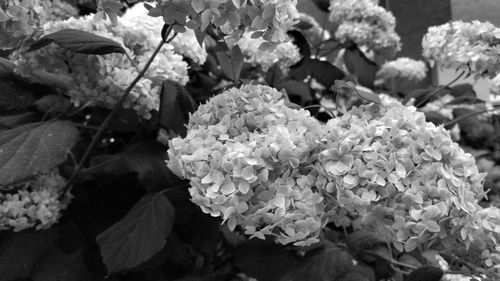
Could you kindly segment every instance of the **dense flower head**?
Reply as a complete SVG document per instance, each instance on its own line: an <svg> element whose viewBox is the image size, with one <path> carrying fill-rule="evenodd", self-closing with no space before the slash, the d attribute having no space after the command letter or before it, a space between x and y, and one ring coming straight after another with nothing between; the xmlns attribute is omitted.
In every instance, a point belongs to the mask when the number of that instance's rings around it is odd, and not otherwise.
<svg viewBox="0 0 500 281"><path fill-rule="evenodd" d="M400 38L395 31L395 18L391 13L370 0L332 0L330 4L330 11L329 20L338 25L335 38L342 43L351 41L360 46L365 46L376 53L389 58L394 56L397 51L401 49Z"/></svg>
<svg viewBox="0 0 500 281"><path fill-rule="evenodd" d="M310 25L311 27L307 29L301 30L301 31L309 41L310 42L312 46L319 46L321 42L328 40L332 37L331 36L330 32L320 25L313 16L309 15L305 13L300 13L300 21Z"/></svg>
<svg viewBox="0 0 500 281"><path fill-rule="evenodd" d="M39 175L32 179L8 188L10 189L0 193L0 230L12 230L16 232L29 228L42 229L47 229L58 220L61 215L61 211L67 207L68 199L59 199L63 188L66 184L66 180L60 176L56 170L48 174Z"/></svg>
<svg viewBox="0 0 500 281"><path fill-rule="evenodd" d="M488 22L471 21L473 22L454 21L443 25L430 27L422 42L423 54L426 58L443 68L465 69L477 77L482 76L494 77L500 70L500 29Z"/></svg>
<svg viewBox="0 0 500 281"><path fill-rule="evenodd" d="M64 20L78 15L78 9L67 3L62 0L52 0L52 3L47 15L47 20L50 21Z"/></svg>
<svg viewBox="0 0 500 281"><path fill-rule="evenodd" d="M121 18L118 19L119 23L118 27L114 27L121 36L120 37L133 39L146 45L150 48L156 47L161 40L161 31L164 23L162 18L158 17L150 17L147 10L141 2L128 9ZM190 59L194 62L201 65L206 61L207 55L206 50L198 42L193 30L189 29L182 33L178 33L174 39L170 43L173 47L175 53L182 55Z"/></svg>
<svg viewBox="0 0 500 281"><path fill-rule="evenodd" d="M270 67L276 63L285 72L293 65L300 61L301 58L298 47L289 40L285 42L279 43L273 48L269 50L262 50L258 47L265 42L262 37L254 36L256 38L252 38L255 32L245 32L237 43L245 57L245 61L254 66L259 66L263 71L267 71Z"/></svg>
<svg viewBox="0 0 500 281"><path fill-rule="evenodd" d="M272 42L281 42L287 40L286 32L293 26L298 18L298 12L296 8L297 0L200 0L157 0L157 6L149 10L151 16L162 16L167 24L179 24L194 29L198 29L205 30L208 26L213 25L225 34L237 34L248 28L254 30L264 30L264 40Z"/></svg>
<svg viewBox="0 0 500 281"><path fill-rule="evenodd" d="M469 235L461 236L456 234L471 227L467 220L473 214L483 209L477 203L485 194L482 188L482 182L485 175L479 173L473 157L461 149L450 137L448 131L425 121L424 114L416 111L414 107L393 104L387 110L378 105L363 106L353 109L339 119L330 120L326 126L325 142L326 148L319 153L317 166L320 174L327 179L323 188L332 194L334 201L330 204L338 207L331 219L337 224L357 227L370 226L386 237L390 237L394 245L400 250L411 251L424 243L438 244L450 236L465 244L470 244L475 238ZM356 214L358 219L351 221L345 214Z"/></svg>
<svg viewBox="0 0 500 281"><path fill-rule="evenodd" d="M398 59L384 63L381 68L377 73L377 77L384 79L399 78L410 80L417 82L422 81L426 76L427 68L424 62L419 60L415 60L410 58L404 57L397 58Z"/></svg>
<svg viewBox="0 0 500 281"><path fill-rule="evenodd" d="M105 37L121 44L130 56L132 61L122 54L92 55L78 54L53 44L35 51L27 53L17 61L17 71L23 75L28 76L37 71L43 71L60 75L70 81L67 93L77 106L88 103L105 107L112 108L123 94L125 90L138 74L139 70L143 68L154 51L154 47L141 38L147 37L146 30L143 34L141 29L137 29L132 32L124 32L120 25L116 26L102 22L94 22L92 16L73 18L63 21L50 22L44 25L44 33L48 34L67 28L77 29L91 32L97 35ZM144 78L140 79L124 103L124 108L133 108L141 117L150 118L152 110L159 109L159 93L162 86L152 78L170 79L186 85L188 79L187 68L187 63L182 60L182 56L175 54L171 45L165 45L159 53L149 68Z"/></svg>
<svg viewBox="0 0 500 281"><path fill-rule="evenodd" d="M176 174L191 181L190 193L193 201L206 213L223 218L232 231L238 225L246 234L263 239L267 236L275 236L277 241L283 244L293 243L299 246L317 242L319 233L323 226L323 197L313 189L316 179L316 174L307 163L313 155L321 128L319 122L310 116L307 111L288 108L282 93L270 87L257 85L246 85L239 89L233 88L213 98L199 108L190 118L186 138L176 138L170 141L168 166Z"/></svg>

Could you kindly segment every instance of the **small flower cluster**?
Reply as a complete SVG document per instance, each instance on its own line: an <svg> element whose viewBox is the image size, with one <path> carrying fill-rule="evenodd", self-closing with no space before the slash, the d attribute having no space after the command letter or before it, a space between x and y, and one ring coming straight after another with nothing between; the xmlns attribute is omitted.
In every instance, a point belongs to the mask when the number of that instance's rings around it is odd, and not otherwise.
<svg viewBox="0 0 500 281"><path fill-rule="evenodd" d="M18 185L0 194L0 230L12 230L16 232L29 228L43 229L47 229L57 221L61 215L61 211L65 209L68 203L67 199L59 199L62 189L66 183L65 179L60 176L56 170L51 173L37 176L33 179Z"/></svg>
<svg viewBox="0 0 500 281"><path fill-rule="evenodd" d="M52 0L52 4L48 12L47 16L47 20L50 21L55 21L69 19L67 18L78 16L78 10L74 7L66 2L65 2L61 0Z"/></svg>
<svg viewBox="0 0 500 281"><path fill-rule="evenodd" d="M490 90L493 95L500 95L500 73L494 77L494 78L490 80Z"/></svg>
<svg viewBox="0 0 500 281"><path fill-rule="evenodd" d="M399 78L410 80L417 82L421 81L426 78L427 68L424 62L419 60L415 60L410 58L404 57L397 58L398 59L384 63L381 68L377 73L377 77L384 79Z"/></svg>
<svg viewBox="0 0 500 281"><path fill-rule="evenodd" d="M119 24L115 29L117 33L119 33L121 38L128 38L131 40L138 40L135 42L144 42L148 48L155 48L162 39L161 36L161 31L164 23L162 18L155 18L148 16L148 10L140 3L128 9L121 18L118 19ZM189 29L186 32L177 34L175 38L170 43L173 47L174 52L190 59L194 62L201 65L205 63L207 56L206 50L199 44L194 33L194 31Z"/></svg>
<svg viewBox="0 0 500 281"><path fill-rule="evenodd" d="M255 32L245 32L237 43L245 57L245 61L254 66L259 66L263 71L267 71L271 66L277 63L284 72L288 72L289 67L299 62L301 58L298 47L289 40L285 42L279 43L271 50L262 50L258 47L265 42L261 37L253 36Z"/></svg>
<svg viewBox="0 0 500 281"><path fill-rule="evenodd" d="M454 21L449 23L438 26L430 27L422 42L423 54L432 63L436 63L441 67L446 68L465 69L474 74L476 78L483 76L494 77L500 70L500 29L488 22L471 21L471 22Z"/></svg>
<svg viewBox="0 0 500 281"><path fill-rule="evenodd" d="M187 135L184 139L176 138L170 141L168 166L176 174L191 181L190 193L193 201L206 213L224 218L231 230L239 226L246 234L263 239L266 235L275 236L277 241L283 244L293 243L298 246L304 246L317 242L319 233L324 225L323 216L323 198L313 187L316 181L316 174L309 163L316 147L316 140L321 132L321 124L304 110L296 110L285 106L285 98L282 93L270 87L257 85L247 85L239 89L233 88L213 98L199 108L190 118Z"/></svg>
<svg viewBox="0 0 500 281"><path fill-rule="evenodd" d="M298 12L296 8L297 0L247 0L243 1L213 0L157 0L157 6L149 10L149 15L160 17L161 15L167 24L177 24L191 28L204 30L211 25L213 25L225 34L237 34L246 29L257 30L264 30L264 40L272 42L282 42L287 40L286 32L293 26L298 18Z"/></svg>
<svg viewBox="0 0 500 281"><path fill-rule="evenodd" d="M347 41L351 41L360 46L365 46L376 53L389 58L394 56L401 48L400 38L395 31L395 18L391 13L370 0L332 0L329 7L330 11L329 20L339 26L335 34L335 38L342 43L346 43Z"/></svg>
<svg viewBox="0 0 500 281"><path fill-rule="evenodd" d="M113 107L123 94L128 85L133 81L152 55L154 48L146 30L136 29L132 32L122 32L124 28L101 22L94 22L92 16L73 18L63 21L50 22L44 25L44 35L69 28L88 31L100 36L105 37L121 44L129 55L131 60L122 54L92 55L74 53L54 44L26 54L16 62L17 67L16 71L25 76L29 76L38 71L43 71L56 74L66 78L69 82L68 94L76 106L89 103L109 108ZM150 118L152 110L158 109L161 85L149 77L159 77L176 81L182 84L186 84L188 80L187 63L182 60L182 56L175 54L171 45L165 45L157 56L146 73L145 77L139 80L124 104L124 108L133 108L139 116Z"/></svg>
<svg viewBox="0 0 500 281"><path fill-rule="evenodd" d="M301 30L304 35L308 39L312 46L318 46L323 42L330 39L332 37L331 36L330 32L323 27L317 22L315 18L309 15L304 13L300 13L300 17L299 19L300 21L310 25L311 27L310 28Z"/></svg>

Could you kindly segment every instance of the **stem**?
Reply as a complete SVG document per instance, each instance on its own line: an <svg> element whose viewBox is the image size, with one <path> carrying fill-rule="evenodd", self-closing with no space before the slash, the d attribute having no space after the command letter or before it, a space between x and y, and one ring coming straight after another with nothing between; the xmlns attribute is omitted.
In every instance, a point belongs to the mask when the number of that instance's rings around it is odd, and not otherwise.
<svg viewBox="0 0 500 281"><path fill-rule="evenodd" d="M158 46L157 46L152 55L140 73L136 77L132 82L126 89L124 93L120 98L112 110L103 122L94 136L90 144L86 150L79 163L63 189L63 192L61 193L60 198L64 197L69 191L76 177L89 157L92 151L95 147L105 131L111 122L113 118L118 112L124 102L135 86L138 82L144 75L153 61L156 56L159 52L165 43L169 42L174 38L170 38L170 39L166 41L162 40ZM166 37L169 35L172 30L172 26L169 26Z"/></svg>
<svg viewBox="0 0 500 281"><path fill-rule="evenodd" d="M472 112L459 117L443 124L444 127L448 127L453 125L463 120L474 116L492 111L499 110L495 108L493 109L484 110Z"/></svg>
<svg viewBox="0 0 500 281"><path fill-rule="evenodd" d="M128 53L129 52L125 52L126 57L128 58L131 63L136 69L139 73L141 71L138 64L136 63Z"/></svg>
<svg viewBox="0 0 500 281"><path fill-rule="evenodd" d="M412 269L414 270L418 268L418 267L408 264L402 263L392 259L388 259L385 257L373 251L369 250L364 250L364 252L368 253L383 259L395 265L407 268Z"/></svg>
<svg viewBox="0 0 500 281"><path fill-rule="evenodd" d="M465 71L462 71L457 77L444 86L441 86L436 89L432 92L426 95L419 103L414 106L417 107L417 108L421 106L426 102L434 95L438 93L445 88L449 87L450 85L454 83L462 77L465 73Z"/></svg>

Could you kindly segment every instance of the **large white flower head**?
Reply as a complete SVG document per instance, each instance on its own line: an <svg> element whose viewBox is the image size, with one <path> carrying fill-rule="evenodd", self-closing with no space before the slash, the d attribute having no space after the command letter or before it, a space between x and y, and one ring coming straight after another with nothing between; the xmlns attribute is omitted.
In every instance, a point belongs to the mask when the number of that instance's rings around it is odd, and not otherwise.
<svg viewBox="0 0 500 281"><path fill-rule="evenodd" d="M125 90L135 78L151 56L154 49L144 41L140 42L136 39L145 35L139 29L134 33L123 33L116 31L122 29L103 22L94 22L92 16L73 18L63 21L50 22L44 25L44 33L47 34L68 28L84 30L115 41L122 45L133 61L133 64L124 54L91 55L75 53L53 44L38 50L28 53L16 62L18 72L28 77L35 71L41 70L66 76L71 82L67 93L77 106L82 104L89 103L109 108L113 107L123 94ZM181 56L174 53L172 45L166 45L157 56L149 68L144 78L140 79L124 103L124 107L135 109L139 115L145 118L150 118L152 110L157 110L159 106L159 93L161 89L161 85L150 78L170 79L184 85L188 82L187 63L183 61Z"/></svg>
<svg viewBox="0 0 500 281"><path fill-rule="evenodd" d="M464 152L450 137L449 132L426 121L423 113L417 112L415 108L393 104L387 110L378 105L363 106L351 110L341 118L331 120L326 124L325 149L319 153L317 166L320 173L326 180L323 188L332 194L333 206L338 206L336 212L332 219L335 223L357 227L370 226L392 241L399 250L411 251L419 245L438 244L451 237L462 244L470 245L476 237L459 235L462 229L469 229L469 225L463 222L482 209L477 202L485 196L482 185L485 174L479 173L472 155ZM354 221L349 220L346 214L355 214L359 218Z"/></svg>
<svg viewBox="0 0 500 281"><path fill-rule="evenodd" d="M240 1L218 0L157 0L157 7L150 9L150 15L155 16L162 16L167 24L176 24L186 25L191 28L205 30L208 26L212 24L217 28L227 35L235 33L236 34L246 29L259 30L264 30L264 37L266 41L275 42L282 42L287 40L286 32L295 24L298 18L298 12L296 8L297 0L248 0Z"/></svg>
<svg viewBox="0 0 500 281"><path fill-rule="evenodd" d="M365 46L374 52L386 57L393 57L397 51L401 49L400 38L395 31L395 18L391 13L370 0L332 0L330 3L330 11L329 20L339 26L335 34L335 38L342 43L344 43L350 40L360 46Z"/></svg>
<svg viewBox="0 0 500 281"><path fill-rule="evenodd" d="M263 239L266 235L275 236L277 241L283 244L293 243L298 246L308 245L318 241L317 236L324 225L322 196L312 188L315 184L316 174L307 163L313 155L321 129L319 122L310 116L307 111L291 109L284 105L285 99L282 93L270 87L257 85L246 85L239 89L233 88L213 98L203 105L191 116L186 137L173 139L170 143L168 167L176 174L191 181L190 193L193 201L206 213L223 218L231 230L239 226L246 234Z"/></svg>
<svg viewBox="0 0 500 281"><path fill-rule="evenodd" d="M312 26L311 27L302 31L307 39L308 39L312 46L319 46L321 42L328 40L332 37L331 36L330 32L323 27L318 23L314 17L304 13L300 13L300 21L308 24Z"/></svg>
<svg viewBox="0 0 500 281"><path fill-rule="evenodd" d="M423 61L413 59L405 57L400 57L398 59L384 63L381 68L377 73L377 77L382 79L401 78L414 81L415 82L419 82L425 79L427 71L427 67Z"/></svg>
<svg viewBox="0 0 500 281"><path fill-rule="evenodd" d="M52 0L52 3L50 8L47 14L47 20L51 21L64 20L78 15L78 10L74 7L66 2L62 0Z"/></svg>
<svg viewBox="0 0 500 281"><path fill-rule="evenodd" d="M430 27L427 33L422 39L423 55L432 63L437 63L437 65L443 68L463 69L475 75L476 79L482 76L494 77L500 70L500 29L488 22L471 21L471 22L454 21L438 26Z"/></svg>
<svg viewBox="0 0 500 281"><path fill-rule="evenodd" d="M148 48L155 48L161 40L161 31L165 21L160 17L152 17L148 15L148 11L141 2L126 10L122 17L118 19L120 24L115 28L119 34L124 34L120 37L134 39L148 46ZM173 47L175 53L182 55L190 59L194 62L201 65L206 61L207 55L206 50L198 42L193 30L189 29L183 33L179 33L170 43Z"/></svg>
<svg viewBox="0 0 500 281"><path fill-rule="evenodd" d="M57 171L50 172L52 173L37 176L33 179L26 182L21 183L9 188L10 190L0 194L0 230L11 230L17 232L29 228L42 229L46 229L58 221L61 215L61 211L64 210L69 202L68 198L64 199L59 199L63 188L67 181L59 175Z"/></svg>
<svg viewBox="0 0 500 281"><path fill-rule="evenodd" d="M289 40L285 42L279 43L271 50L263 50L259 49L259 46L266 41L261 37L252 38L253 32L245 32L237 43L245 57L245 61L255 66L260 66L263 71L267 71L271 66L277 63L284 72L288 71L289 67L299 62L301 58L298 47Z"/></svg>

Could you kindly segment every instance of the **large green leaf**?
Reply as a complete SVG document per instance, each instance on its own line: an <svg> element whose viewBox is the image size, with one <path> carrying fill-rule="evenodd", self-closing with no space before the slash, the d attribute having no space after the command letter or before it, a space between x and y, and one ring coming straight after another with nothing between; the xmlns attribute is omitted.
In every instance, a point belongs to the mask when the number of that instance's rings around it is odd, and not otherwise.
<svg viewBox="0 0 500 281"><path fill-rule="evenodd" d="M65 161L67 154L77 141L79 133L71 121L55 121L51 122L30 123L10 130L5 131L0 134L0 185L5 185L22 180L28 177L41 173L46 173Z"/></svg>
<svg viewBox="0 0 500 281"><path fill-rule="evenodd" d="M56 43L62 47L77 53L90 54L96 54L101 55L113 53L125 53L124 48L118 43L112 40L86 31L74 29L64 29L47 35L43 37L30 46L28 52L42 48L52 43Z"/></svg>
<svg viewBox="0 0 500 281"><path fill-rule="evenodd" d="M4 80L0 79L0 112L10 111L15 110L23 109L27 107L32 105L34 101L34 94L32 90L28 88L25 84L17 82L10 80Z"/></svg>
<svg viewBox="0 0 500 281"><path fill-rule="evenodd" d="M222 51L216 54L222 71L228 78L234 81L238 81L240 76L241 70L243 65L244 57L238 45L234 45L231 50L230 53Z"/></svg>
<svg viewBox="0 0 500 281"><path fill-rule="evenodd" d="M296 80L302 81L303 80L310 76L320 83L328 89L335 83L335 80L339 80L344 78L345 74L339 69L337 67L326 61L322 61L317 59L312 59L306 58L299 63L291 67L290 76Z"/></svg>
<svg viewBox="0 0 500 281"><path fill-rule="evenodd" d="M374 88L374 83L377 71L378 71L379 67L376 63L370 60L357 46L353 44L345 49L345 52L343 57L345 65L349 71L355 75L359 84L366 87L370 88Z"/></svg>
<svg viewBox="0 0 500 281"><path fill-rule="evenodd" d="M183 136L186 134L186 125L189 119L189 113L196 111L196 104L194 100L181 84L173 81L167 80L163 82L160 99L159 122L161 126L168 128Z"/></svg>
<svg viewBox="0 0 500 281"><path fill-rule="evenodd" d="M165 245L173 225L175 214L174 208L168 199L161 193L150 193L142 197L134 206L125 217L112 226L97 237L103 259L109 273L114 273L134 268L147 261L162 249Z"/></svg>

